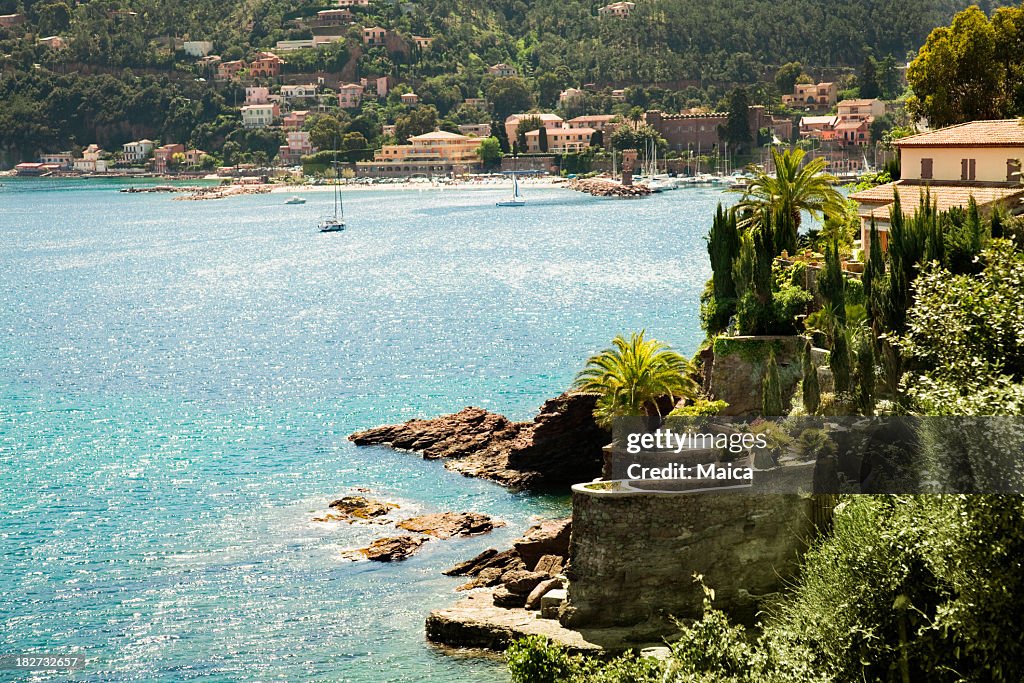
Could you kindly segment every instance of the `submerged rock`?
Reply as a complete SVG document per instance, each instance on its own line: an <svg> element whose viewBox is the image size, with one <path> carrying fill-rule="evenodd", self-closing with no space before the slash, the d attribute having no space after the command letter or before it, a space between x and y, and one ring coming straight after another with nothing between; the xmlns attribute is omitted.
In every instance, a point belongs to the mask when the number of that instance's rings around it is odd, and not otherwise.
<svg viewBox="0 0 1024 683"><path fill-rule="evenodd" d="M477 535L489 532L496 528L504 526L504 522L494 520L486 514L470 512L447 512L426 515L405 520L397 523L396 527L409 531L426 534L441 539L445 539L455 536L464 536Z"/></svg>
<svg viewBox="0 0 1024 683"><path fill-rule="evenodd" d="M483 477L513 488L537 488L567 485L600 476L602 461L602 449L610 440L610 435L594 423L592 414L597 398L592 394L567 393L545 402L533 422L512 422L505 417L476 407L465 408L460 412L427 420L411 420L401 424L384 426L352 434L349 439L357 445L385 445L419 452L427 459L444 459L446 467L469 476Z"/></svg>

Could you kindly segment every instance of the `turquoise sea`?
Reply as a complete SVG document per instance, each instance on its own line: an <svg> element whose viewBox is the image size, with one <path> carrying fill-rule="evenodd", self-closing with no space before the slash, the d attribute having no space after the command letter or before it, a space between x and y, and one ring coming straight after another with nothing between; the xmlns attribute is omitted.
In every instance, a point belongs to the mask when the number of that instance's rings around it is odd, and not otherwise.
<svg viewBox="0 0 1024 683"><path fill-rule="evenodd" d="M528 207L495 209L508 190L353 191L346 196L347 232L318 235L313 226L332 201L329 193L310 193L304 206L284 206L280 193L195 203L156 194L119 194L117 181L4 180L0 202L0 654L30 651L84 655L88 666L71 677L36 675L28 680L133 681L506 681L501 660L445 654L424 643L423 619L430 610L452 604L459 581L439 572L489 546L505 547L534 517L566 515L568 498L519 494L449 472L439 463L384 449L357 449L345 440L353 430L478 406L528 420L543 401L563 391L586 358L619 333L642 328L689 354L699 343L698 299L709 270L703 237L721 192L689 188L637 201L600 200L561 189L526 188ZM414 559L391 565L342 562L339 552L386 534L375 527L312 523L328 501L361 486L413 513L473 509L505 520L508 526L486 537L429 543Z"/></svg>

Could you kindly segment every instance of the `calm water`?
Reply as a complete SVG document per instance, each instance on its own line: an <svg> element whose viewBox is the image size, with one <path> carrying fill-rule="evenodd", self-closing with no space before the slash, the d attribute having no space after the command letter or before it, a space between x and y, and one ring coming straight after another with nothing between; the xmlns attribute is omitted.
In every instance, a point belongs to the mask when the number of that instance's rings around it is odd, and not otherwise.
<svg viewBox="0 0 1024 683"><path fill-rule="evenodd" d="M85 655L91 662L74 680L504 681L500 661L442 655L423 642L424 615L454 601L457 582L439 571L490 546L502 547L525 529L533 515L565 515L567 499L510 494L498 486L448 473L440 464L384 449L355 449L344 439L352 430L478 405L526 420L544 400L564 390L587 356L618 334L641 328L691 354L700 339L697 298L709 273L703 239L719 193L693 188L634 202L595 199L563 190L527 188L527 208L498 210L492 206L507 190L359 191L347 195L348 232L323 236L311 230L331 195L310 193L305 206L284 206L280 194L206 202L173 201L168 195L119 195L114 182L4 181L0 204L0 652L46 650ZM487 537L431 543L408 562L391 565L341 562L339 552L385 534L378 528L313 523L329 499L361 486L413 513L469 508L499 517L509 526Z"/></svg>

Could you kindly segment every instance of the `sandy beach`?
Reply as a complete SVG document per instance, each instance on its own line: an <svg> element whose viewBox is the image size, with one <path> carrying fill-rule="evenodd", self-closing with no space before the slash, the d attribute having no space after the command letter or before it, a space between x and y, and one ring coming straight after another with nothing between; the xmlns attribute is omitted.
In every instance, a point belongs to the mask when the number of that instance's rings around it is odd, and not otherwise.
<svg viewBox="0 0 1024 683"><path fill-rule="evenodd" d="M491 190L512 187L511 179L497 179L482 181L433 182L424 181L406 181L390 183L367 183L350 181L340 185L344 192L391 190L395 191L459 190ZM329 184L318 185L305 184L301 185L273 185L272 193L301 194L319 192L331 192L333 186ZM563 178L547 177L543 178L520 179L520 186L537 187L552 187L563 186L567 183Z"/></svg>

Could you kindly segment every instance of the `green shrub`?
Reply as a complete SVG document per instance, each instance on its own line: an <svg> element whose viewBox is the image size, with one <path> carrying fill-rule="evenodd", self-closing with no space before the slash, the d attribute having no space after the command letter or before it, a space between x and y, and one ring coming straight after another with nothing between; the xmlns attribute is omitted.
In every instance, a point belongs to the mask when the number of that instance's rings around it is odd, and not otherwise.
<svg viewBox="0 0 1024 683"><path fill-rule="evenodd" d="M580 670L579 660L572 657L563 649L542 636L528 636L512 643L506 653L506 660L513 683L557 683L571 680Z"/></svg>

